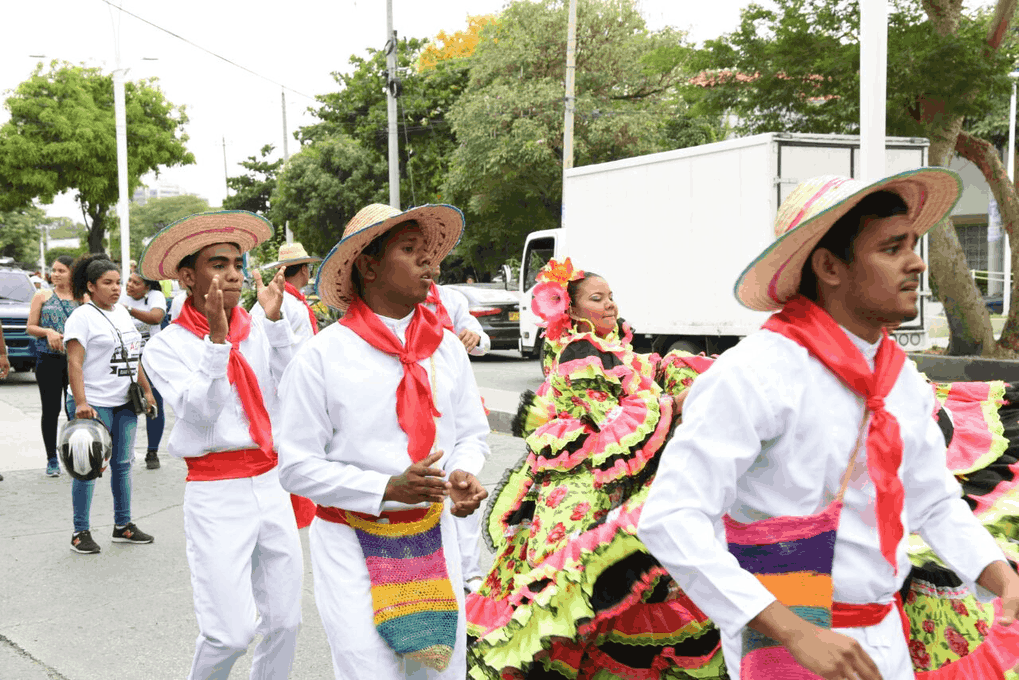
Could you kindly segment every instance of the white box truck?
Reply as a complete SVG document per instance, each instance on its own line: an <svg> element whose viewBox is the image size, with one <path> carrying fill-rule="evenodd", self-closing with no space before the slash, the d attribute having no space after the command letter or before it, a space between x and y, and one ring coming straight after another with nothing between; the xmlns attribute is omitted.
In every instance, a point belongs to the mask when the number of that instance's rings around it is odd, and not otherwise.
<svg viewBox="0 0 1019 680"><path fill-rule="evenodd" d="M535 355L541 346L540 320L530 309L536 275L549 259L570 257L576 267L602 275L610 283L622 317L633 326L636 345L662 352L677 348L693 352L720 353L759 328L769 315L740 306L732 291L741 271L775 239L774 220L780 203L800 181L822 174L857 176L860 142L857 136L769 133L567 170L565 177L562 227L528 234L521 261L520 291L521 353ZM926 166L928 139L888 137L885 171L890 174ZM922 277L918 318L901 326L895 334L900 345L913 352L929 347L925 302L930 293L927 274ZM926 236L920 244L920 255L927 260Z"/></svg>

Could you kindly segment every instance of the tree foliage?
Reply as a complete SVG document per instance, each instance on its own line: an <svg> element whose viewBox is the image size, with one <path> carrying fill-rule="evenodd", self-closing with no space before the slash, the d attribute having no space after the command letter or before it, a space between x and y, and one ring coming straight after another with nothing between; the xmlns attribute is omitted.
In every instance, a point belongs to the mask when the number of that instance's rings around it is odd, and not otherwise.
<svg viewBox="0 0 1019 680"><path fill-rule="evenodd" d="M468 28L464 31L457 31L451 34L441 31L434 40L427 45L421 53L418 62L418 69L422 71L434 68L441 61L469 58L473 55L479 41L481 30L486 26L495 22L497 18L493 15L468 16Z"/></svg>
<svg viewBox="0 0 1019 680"><path fill-rule="evenodd" d="M249 172L243 175L227 178L227 186L235 192L223 199L223 208L229 210L244 210L263 215L268 214L271 195L276 185L277 178L283 166L283 158L272 161L268 160L274 149L274 145L268 144L261 148L260 157L250 156L239 164Z"/></svg>
<svg viewBox="0 0 1019 680"><path fill-rule="evenodd" d="M510 3L495 22L484 27L470 65L470 83L451 114L458 143L451 161L444 190L450 200L466 210L469 226L458 252L470 263L490 272L519 251L527 231L558 226L561 214L565 71L568 3L564 0L543 0ZM676 93L675 86L690 77L685 65L692 51L681 34L669 29L650 32L633 3L626 0L579 0L577 10L576 95L574 131L574 164L578 166L629 157L714 140L721 128L708 118L691 122L686 101Z"/></svg>
<svg viewBox="0 0 1019 680"><path fill-rule="evenodd" d="M0 257L9 257L18 262L37 262L40 251L41 226L52 223L43 210L36 206L29 207L0 212Z"/></svg>
<svg viewBox="0 0 1019 680"><path fill-rule="evenodd" d="M116 205L119 196L116 151L113 78L97 69L54 61L46 71L40 63L28 79L20 84L4 103L12 117L0 129L0 208L9 209L27 206L35 199L51 204L56 194L73 190L90 229L89 250L101 250L111 207ZM184 109L167 101L153 79L125 83L129 193L138 187L142 176L159 168L194 163L194 156L184 147L188 136L182 131L187 119Z"/></svg>

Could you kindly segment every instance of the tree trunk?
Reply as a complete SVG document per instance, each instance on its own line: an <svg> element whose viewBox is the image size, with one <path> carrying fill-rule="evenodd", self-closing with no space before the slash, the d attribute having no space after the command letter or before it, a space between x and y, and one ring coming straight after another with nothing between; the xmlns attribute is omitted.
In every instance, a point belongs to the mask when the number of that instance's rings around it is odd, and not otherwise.
<svg viewBox="0 0 1019 680"><path fill-rule="evenodd" d="M1015 186L1008 178L1006 169L997 150L990 142L976 137L963 131L957 139L956 150L960 155L976 165L989 185L1000 212L1004 231L1009 234L1011 251L1007 256L1011 258L1014 266L1019 248L1019 241L1016 237L1016 228L1019 223L1019 201ZM1012 305L1006 325L998 342L995 354L1003 358L1014 358L1014 352L1019 349L1019 325L1017 325L1017 306ZM1014 280L1012 290L1012 299L1016 299L1017 291Z"/></svg>
<svg viewBox="0 0 1019 680"><path fill-rule="evenodd" d="M105 252L104 241L106 229L106 218L107 212L104 206L89 213L92 221L88 236L88 243L89 253L100 253Z"/></svg>
<svg viewBox="0 0 1019 680"><path fill-rule="evenodd" d="M950 219L946 218L930 231L929 243L930 247L929 263L931 274L937 284L939 300L943 303L950 334L948 353L952 355L974 355L997 356L999 351L994 339L988 311L978 290L969 273L969 268L956 231ZM947 166L954 152L959 150L963 117L947 118L944 114L944 107L937 101L920 101L920 121L927 128L931 142L928 161L930 165ZM922 0L922 4L937 34L947 36L957 32L962 12L962 0ZM998 0L997 14L998 22L991 27L988 36L988 48L994 51L1000 44L998 24L1009 21L1015 9L1015 0ZM960 145L981 159L988 169L981 168L994 190L992 166L976 146L971 144L972 138L965 137Z"/></svg>

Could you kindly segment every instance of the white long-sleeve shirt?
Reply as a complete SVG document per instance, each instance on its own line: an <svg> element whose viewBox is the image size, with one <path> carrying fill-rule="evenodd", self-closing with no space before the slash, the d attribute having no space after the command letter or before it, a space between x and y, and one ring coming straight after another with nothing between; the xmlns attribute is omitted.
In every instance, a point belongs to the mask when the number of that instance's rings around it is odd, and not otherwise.
<svg viewBox="0 0 1019 680"><path fill-rule="evenodd" d="M285 292L282 305L282 312L284 317L288 322L291 328L294 345L294 354L308 340L314 335L313 329L307 308L303 302L289 292ZM259 318L265 319L265 311L257 301L252 308L250 313L253 319Z"/></svg>
<svg viewBox="0 0 1019 680"><path fill-rule="evenodd" d="M397 421L396 390L404 374L401 361L372 347L346 326L339 323L329 326L304 345L287 370L280 387L281 425L278 431L280 480L286 490L323 505L376 515L383 511L407 508L401 504L382 501L389 478L404 472L412 463L407 450L409 440ZM489 427L466 352L457 337L447 331L433 356L436 371L434 397L436 407L442 415L437 422L438 448L446 453L434 466L449 472L458 469L478 475L487 457ZM379 317L403 343L413 313L402 319ZM432 378L431 362L427 358L418 362Z"/></svg>
<svg viewBox="0 0 1019 680"><path fill-rule="evenodd" d="M440 299L447 312L454 327L454 333L458 336L464 330L468 330L480 336L479 344L468 353L473 356L483 356L491 350L491 339L484 330L477 318L469 313L469 302L464 294L455 289L439 285L438 289ZM435 311L435 305L425 303L430 310Z"/></svg>
<svg viewBox="0 0 1019 680"><path fill-rule="evenodd" d="M227 369L231 345L212 343L207 335L201 339L178 324L171 324L146 344L141 358L147 375L177 417L168 442L168 450L173 455L181 457L201 456L211 452L250 449L257 447L249 433L249 423L236 388L228 382ZM238 347L256 375L266 409L269 414L275 439L278 446L279 420L277 386L292 355L292 335L285 316L277 322L252 318L249 336Z"/></svg>
<svg viewBox="0 0 1019 680"><path fill-rule="evenodd" d="M721 516L728 511L737 521L750 522L775 516L802 516L819 512L834 498L854 447L865 404L798 343L764 329L727 351L694 383L684 408L683 423L667 446L639 523L639 537L691 598L731 638L737 638L743 627L775 599L727 550ZM849 603L889 603L911 570L906 550L908 534L917 531L975 593L975 581L986 566L1004 556L961 498L961 487L947 469L943 436L933 418L933 393L911 362L906 363L884 404L898 421L903 442L903 463L898 471L906 493L901 519L906 532L897 549L898 575L880 554L875 511L876 491L867 471L865 449L860 450L846 495L837 533L833 573L834 600ZM872 366L877 347L847 333ZM982 599L990 594L979 588Z"/></svg>

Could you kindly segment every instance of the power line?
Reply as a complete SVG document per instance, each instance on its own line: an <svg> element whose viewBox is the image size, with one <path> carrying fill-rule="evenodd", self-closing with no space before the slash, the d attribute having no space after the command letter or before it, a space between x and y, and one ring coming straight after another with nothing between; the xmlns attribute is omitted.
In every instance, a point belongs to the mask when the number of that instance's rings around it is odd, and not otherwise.
<svg viewBox="0 0 1019 680"><path fill-rule="evenodd" d="M115 4L110 0L99 0L109 6L116 9L154 28L180 40L210 55L246 72L308 99L317 102L315 98L293 88L287 86L248 68L193 42L190 40L125 9Z"/></svg>

